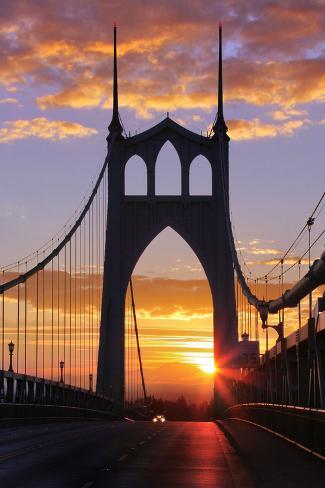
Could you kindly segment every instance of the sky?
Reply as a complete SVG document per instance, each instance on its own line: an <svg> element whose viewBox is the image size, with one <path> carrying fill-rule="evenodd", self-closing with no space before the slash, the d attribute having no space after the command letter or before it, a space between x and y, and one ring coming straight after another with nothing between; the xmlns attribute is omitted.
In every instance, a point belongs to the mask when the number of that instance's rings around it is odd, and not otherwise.
<svg viewBox="0 0 325 488"><path fill-rule="evenodd" d="M0 32L0 265L14 261L39 247L56 233L73 213L88 193L105 157L107 129L111 117L112 93L112 25L117 22L118 34L120 113L127 132L139 132L159 122L169 112L171 118L197 133L208 131L217 112L217 34L219 20L223 23L224 55L224 111L230 138L230 192L232 220L237 238L237 249L254 276L263 276L283 254L303 226L324 191L325 172L324 155L324 113L325 85L324 34L325 20L323 1L313 0L264 1L260 0L218 2L207 0L168 1L126 0L112 1L12 0L1 5ZM175 233L167 229L145 252L136 266L136 291L143 328L145 363L148 370L173 362L205 367L212 358L212 312L208 286L201 266L193 252ZM168 192L177 182L172 173L175 156L171 147L160 154L160 177ZM307 237L305 233L303 239L288 257L284 266L289 266L306 249ZM316 237L324 227L325 211L322 205L311 235ZM199 188L208 188L208 177L203 168L196 176ZM315 260L324 249L324 239L320 239L311 252ZM286 275L287 287L297 279L297 269ZM163 291L167 282L173 293L166 304ZM192 288L202 290L199 297L190 293ZM134 179L138 174L136 165L129 175ZM307 271L307 263L303 260L302 273ZM295 322L293 317L288 331L293 330Z"/></svg>

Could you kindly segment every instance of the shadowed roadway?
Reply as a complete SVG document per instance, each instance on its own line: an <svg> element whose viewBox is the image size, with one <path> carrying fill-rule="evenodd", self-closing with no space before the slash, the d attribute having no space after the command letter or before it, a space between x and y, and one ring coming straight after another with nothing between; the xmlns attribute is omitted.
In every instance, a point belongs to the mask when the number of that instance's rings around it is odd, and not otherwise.
<svg viewBox="0 0 325 488"><path fill-rule="evenodd" d="M250 487L254 485L246 469L220 429L214 423L201 423L169 422L157 425L150 422L104 422L100 421L70 422L55 421L44 424L0 426L0 486L29 488L48 487L58 488L125 487L131 488L162 487Z"/></svg>
<svg viewBox="0 0 325 488"><path fill-rule="evenodd" d="M54 421L24 425L0 425L0 486L8 488L152 488L248 488L256 486L271 487L324 487L325 464L285 442L253 427L227 423L227 427L244 450L245 464L241 459L218 426L211 422L167 422L163 424L148 422L64 421Z"/></svg>

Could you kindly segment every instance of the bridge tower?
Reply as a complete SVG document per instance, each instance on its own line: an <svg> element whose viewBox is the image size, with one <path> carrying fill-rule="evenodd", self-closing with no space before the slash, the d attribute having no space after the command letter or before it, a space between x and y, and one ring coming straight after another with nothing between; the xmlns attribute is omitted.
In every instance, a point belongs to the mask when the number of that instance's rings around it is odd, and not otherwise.
<svg viewBox="0 0 325 488"><path fill-rule="evenodd" d="M116 26L114 26L113 114L107 139L110 150L108 165L108 207L103 292L97 384L97 392L110 395L115 401L119 411L123 413L124 397L124 316L126 291L134 268L140 256L152 240L166 227L171 227L190 245L200 261L210 284L213 306L214 351L215 364L219 366L229 366L237 341L237 325L233 265L227 231L227 213L229 202L229 164L228 151L229 139L223 113L222 56L222 28L219 26L219 60L218 113L213 125L211 138L196 134L182 127L167 116L163 121L146 131L131 137L124 137L118 107L118 92ZM160 150L166 141L170 141L178 153L181 165L181 195L161 196L155 195L155 163ZM189 195L189 174L191 162L198 155L204 155L212 166L212 196ZM143 158L147 169L147 196L125 196L125 169L127 162L134 154ZM215 397L219 395L217 381L215 381Z"/></svg>

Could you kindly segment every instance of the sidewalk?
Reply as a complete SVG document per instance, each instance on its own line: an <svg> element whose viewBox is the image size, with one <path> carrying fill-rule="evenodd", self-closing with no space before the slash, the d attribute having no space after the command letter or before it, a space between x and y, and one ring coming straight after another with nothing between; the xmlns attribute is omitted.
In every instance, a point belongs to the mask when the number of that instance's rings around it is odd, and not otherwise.
<svg viewBox="0 0 325 488"><path fill-rule="evenodd" d="M321 488L325 487L325 462L309 454L289 443L261 429L237 420L225 420L218 423L231 437L241 453L244 459L257 475L258 479L258 485L262 487L283 488L307 488Z"/></svg>

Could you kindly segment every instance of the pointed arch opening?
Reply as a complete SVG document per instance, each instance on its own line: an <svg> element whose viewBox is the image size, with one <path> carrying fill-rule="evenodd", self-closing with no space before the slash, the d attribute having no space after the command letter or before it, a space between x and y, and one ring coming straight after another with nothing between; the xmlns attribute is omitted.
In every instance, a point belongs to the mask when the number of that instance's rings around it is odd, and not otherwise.
<svg viewBox="0 0 325 488"><path fill-rule="evenodd" d="M212 170L211 165L207 158L199 154L192 162L190 166L189 183L189 189L190 195L211 196L212 194Z"/></svg>
<svg viewBox="0 0 325 488"><path fill-rule="evenodd" d="M158 155L155 168L155 195L181 195L182 191L181 174L181 165L179 157L174 147L168 140L161 149Z"/></svg>
<svg viewBox="0 0 325 488"><path fill-rule="evenodd" d="M141 157L137 155L133 155L127 162L125 166L124 182L125 186L125 195L147 195L147 167L145 163Z"/></svg>
<svg viewBox="0 0 325 488"><path fill-rule="evenodd" d="M182 394L188 402L200 403L212 399L214 362L213 351L213 309L211 289L201 263L196 255L184 239L169 226L156 236L147 247L136 264L132 276L144 373L148 394L176 401ZM135 384L139 382L135 345L133 329L130 289L127 290L125 306L125 368L126 400L130 403L135 402L136 390Z"/></svg>

